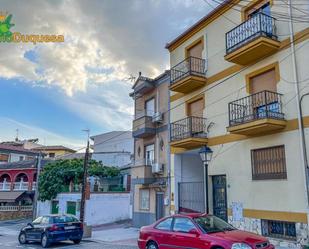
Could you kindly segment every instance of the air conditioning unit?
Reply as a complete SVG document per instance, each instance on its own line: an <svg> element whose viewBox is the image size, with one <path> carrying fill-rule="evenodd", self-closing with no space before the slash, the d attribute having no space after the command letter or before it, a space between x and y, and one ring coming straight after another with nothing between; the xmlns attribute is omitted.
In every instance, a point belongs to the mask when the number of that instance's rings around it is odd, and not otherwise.
<svg viewBox="0 0 309 249"><path fill-rule="evenodd" d="M155 162L152 166L152 173L162 173L164 169L164 164L156 163Z"/></svg>
<svg viewBox="0 0 309 249"><path fill-rule="evenodd" d="M162 122L163 120L163 114L160 112L156 112L152 117L152 122Z"/></svg>

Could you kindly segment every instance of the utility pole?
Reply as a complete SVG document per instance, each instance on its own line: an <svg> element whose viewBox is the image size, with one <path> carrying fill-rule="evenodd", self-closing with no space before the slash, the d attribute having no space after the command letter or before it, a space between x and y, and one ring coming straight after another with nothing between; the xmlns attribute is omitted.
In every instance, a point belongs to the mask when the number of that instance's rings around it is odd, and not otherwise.
<svg viewBox="0 0 309 249"><path fill-rule="evenodd" d="M84 160L83 171L83 175L82 192L81 200L80 213L80 221L84 223L85 211L86 191L87 187L88 169L89 149L89 136L90 130L88 129L83 131L87 132L87 145Z"/></svg>
<svg viewBox="0 0 309 249"><path fill-rule="evenodd" d="M37 158L37 167L36 184L34 197L33 206L33 221L37 216L38 213L37 208L38 210L37 206L39 205L37 205L39 193L39 177L41 169L41 164L42 154L40 151L39 154Z"/></svg>

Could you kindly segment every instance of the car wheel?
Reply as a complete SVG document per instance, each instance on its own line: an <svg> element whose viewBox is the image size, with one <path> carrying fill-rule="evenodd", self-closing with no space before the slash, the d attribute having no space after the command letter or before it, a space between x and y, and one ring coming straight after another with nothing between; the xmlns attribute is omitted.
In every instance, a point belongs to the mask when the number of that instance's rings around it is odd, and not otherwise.
<svg viewBox="0 0 309 249"><path fill-rule="evenodd" d="M18 239L20 244L26 244L27 243L26 236L26 235L23 231L21 234L20 232Z"/></svg>
<svg viewBox="0 0 309 249"><path fill-rule="evenodd" d="M49 242L46 234L43 234L41 240L41 244L43 248L47 248L50 244L50 242Z"/></svg>
<svg viewBox="0 0 309 249"><path fill-rule="evenodd" d="M79 244L81 241L81 239L77 239L79 240L73 240L74 245L75 244Z"/></svg>
<svg viewBox="0 0 309 249"><path fill-rule="evenodd" d="M158 249L158 247L156 243L155 242L152 242L148 243L148 244L146 249Z"/></svg>

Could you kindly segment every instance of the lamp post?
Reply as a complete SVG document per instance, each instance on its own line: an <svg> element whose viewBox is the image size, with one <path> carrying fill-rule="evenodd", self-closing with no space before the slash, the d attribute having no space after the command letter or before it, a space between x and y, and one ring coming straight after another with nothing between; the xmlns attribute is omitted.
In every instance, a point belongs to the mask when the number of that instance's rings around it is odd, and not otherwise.
<svg viewBox="0 0 309 249"><path fill-rule="evenodd" d="M204 203L207 215L209 213L209 209L208 190L208 165L212 158L213 151L206 145L199 150L199 152L200 156L203 162L204 167Z"/></svg>

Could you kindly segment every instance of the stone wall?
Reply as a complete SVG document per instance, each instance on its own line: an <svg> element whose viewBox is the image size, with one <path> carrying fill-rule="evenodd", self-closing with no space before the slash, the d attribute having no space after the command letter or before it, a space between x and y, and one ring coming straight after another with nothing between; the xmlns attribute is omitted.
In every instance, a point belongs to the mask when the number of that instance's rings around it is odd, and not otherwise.
<svg viewBox="0 0 309 249"><path fill-rule="evenodd" d="M275 247L299 248L302 248L302 245L307 245L309 240L308 235L308 225L303 223L295 223L296 229L296 236L297 236L296 240L288 240L276 238L269 238L270 242L275 245ZM228 216L228 222L238 229L247 231L251 232L262 235L261 220L262 219L248 218L244 217L242 221L233 221L232 216Z"/></svg>
<svg viewBox="0 0 309 249"><path fill-rule="evenodd" d="M11 220L23 218L31 218L32 216L32 211L0 211L0 219L1 221L6 220Z"/></svg>

